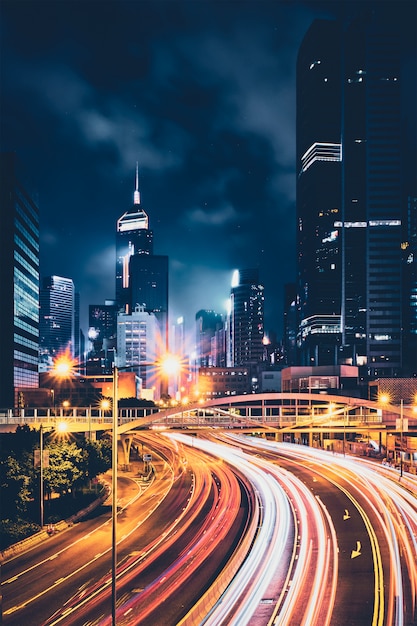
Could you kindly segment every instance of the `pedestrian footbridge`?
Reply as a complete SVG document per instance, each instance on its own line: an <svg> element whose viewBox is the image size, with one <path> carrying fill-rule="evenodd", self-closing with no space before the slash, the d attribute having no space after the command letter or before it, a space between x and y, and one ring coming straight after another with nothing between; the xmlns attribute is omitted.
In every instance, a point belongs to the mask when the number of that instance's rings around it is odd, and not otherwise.
<svg viewBox="0 0 417 626"><path fill-rule="evenodd" d="M200 403L191 403L162 409L154 408L119 408L116 417L109 411L91 407L62 408L55 410L50 408L14 409L0 410L0 432L14 431L18 425L26 424L37 429L41 426L49 431L65 423L65 431L93 433L97 431L112 430L117 420L118 435L136 429L231 429L258 430L282 436L293 433L322 433L330 431L334 433L364 432L368 433L400 430L417 432L417 414L412 408L402 405L382 405L377 402L354 397L314 393L267 393L225 397Z"/></svg>

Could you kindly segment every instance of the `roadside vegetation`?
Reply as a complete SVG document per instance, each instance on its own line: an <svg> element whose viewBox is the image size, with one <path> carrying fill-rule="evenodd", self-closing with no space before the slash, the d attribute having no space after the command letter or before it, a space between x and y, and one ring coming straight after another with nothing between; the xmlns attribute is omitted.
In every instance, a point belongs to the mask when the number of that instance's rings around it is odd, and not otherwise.
<svg viewBox="0 0 417 626"><path fill-rule="evenodd" d="M97 477L111 468L111 440L104 438L94 441L81 436L68 435L64 438L53 432L43 432L44 462L43 467L44 525L56 523L62 519L66 519L92 502L97 496ZM25 425L18 426L15 433L4 433L0 435L0 551L40 530L40 432Z"/></svg>

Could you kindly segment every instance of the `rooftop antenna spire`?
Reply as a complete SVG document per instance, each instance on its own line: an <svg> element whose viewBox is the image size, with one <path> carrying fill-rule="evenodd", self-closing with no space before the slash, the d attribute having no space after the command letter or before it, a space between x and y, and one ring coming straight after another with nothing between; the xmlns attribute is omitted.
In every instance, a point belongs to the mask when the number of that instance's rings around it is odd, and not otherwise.
<svg viewBox="0 0 417 626"><path fill-rule="evenodd" d="M138 167L138 162L136 162L136 175L135 182L134 201L134 205L140 205L140 197L139 186Z"/></svg>

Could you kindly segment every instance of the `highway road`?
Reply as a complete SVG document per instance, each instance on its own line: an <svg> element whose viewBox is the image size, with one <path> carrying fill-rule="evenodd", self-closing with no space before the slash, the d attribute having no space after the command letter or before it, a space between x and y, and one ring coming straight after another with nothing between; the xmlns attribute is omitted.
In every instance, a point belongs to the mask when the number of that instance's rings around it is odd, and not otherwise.
<svg viewBox="0 0 417 626"><path fill-rule="evenodd" d="M153 482L146 490L138 479L121 476L119 490L123 499L118 516L118 538L117 599L121 606L117 618L118 624L127 623L174 623L190 608L228 560L247 523L249 500L245 493L244 480L238 481L235 475L225 470L222 463L188 447L182 452L179 446L153 435L151 439L155 472ZM5 600L3 610L4 624L64 624L107 623L111 610L111 541L109 515L105 513L95 520L84 522L44 543L36 549L3 565L2 589ZM161 597L166 598L166 604L161 615ZM140 442L148 444L145 434ZM180 595L175 591L184 586Z"/></svg>
<svg viewBox="0 0 417 626"><path fill-rule="evenodd" d="M251 625L272 623L277 624L333 625L412 626L416 624L417 574L417 485L414 477L400 478L398 473L379 464L361 459L345 457L297 445L269 443L262 439L220 436L217 441L233 441L255 465L263 468L265 474L273 476L283 489L292 505L298 531L297 553L287 582L276 579L263 599L273 610L266 617L265 604L252 602L249 596L251 614L250 621L243 622ZM231 613L226 623L237 623Z"/></svg>
<svg viewBox="0 0 417 626"><path fill-rule="evenodd" d="M417 619L417 480L375 463L293 444L283 444L214 430L211 434L194 437L178 432L143 431L136 443L152 451L155 474L147 488L134 473L120 476L118 530L117 625L183 626L247 624L251 626L415 626ZM111 625L111 535L108 509L98 516L85 521L2 566L4 625Z"/></svg>

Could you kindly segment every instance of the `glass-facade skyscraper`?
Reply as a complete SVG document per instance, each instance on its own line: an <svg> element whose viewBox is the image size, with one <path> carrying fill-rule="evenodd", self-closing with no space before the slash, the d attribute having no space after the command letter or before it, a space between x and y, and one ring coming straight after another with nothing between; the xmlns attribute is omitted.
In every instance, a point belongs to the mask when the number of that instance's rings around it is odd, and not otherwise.
<svg viewBox="0 0 417 626"><path fill-rule="evenodd" d="M156 316L161 332L160 344L157 348L161 354L168 349L168 256L153 254L153 234L149 227L149 219L147 214L141 206L138 177L138 166L136 166L136 176L133 207L122 215L117 222L116 243L116 302L120 313L129 314L133 313L138 307L142 307L147 313L152 313Z"/></svg>
<svg viewBox="0 0 417 626"><path fill-rule="evenodd" d="M234 271L231 288L230 303L229 326L227 330L228 335L227 340L229 344L227 351L228 357L228 366L255 365L262 361L264 350L263 346L264 330L264 288L259 279L259 273L257 269L245 269Z"/></svg>
<svg viewBox="0 0 417 626"><path fill-rule="evenodd" d="M406 301L410 302L410 284L406 284L404 270L404 249L411 245L405 227L407 216L407 198L415 196L415 176L405 176L404 172L413 170L405 160L414 152L404 149L407 132L404 114L407 103L401 32L396 26L395 16L387 14L384 7L371 10L366 8L350 22L315 20L301 44L297 61L297 175L298 331L297 344L299 365L351 364L359 366L364 375L372 377L410 375L414 364L405 358L404 346L416 341L417 335L404 334L406 318L410 330L417 310L406 313ZM417 262L409 256L409 265Z"/></svg>
<svg viewBox="0 0 417 626"><path fill-rule="evenodd" d="M37 388L39 384L38 365L39 343L39 212L36 205L22 184L17 168L16 156L12 153L0 153L0 292L1 296L0 317L0 407L11 408L20 402L19 388Z"/></svg>
<svg viewBox="0 0 417 626"><path fill-rule="evenodd" d="M73 279L52 275L44 278L40 292L40 322L39 326L40 338L40 364L44 371L52 368L54 359L61 354L66 353L72 360L75 355L75 293Z"/></svg>
<svg viewBox="0 0 417 626"><path fill-rule="evenodd" d="M147 214L141 206L138 178L138 167L136 167L136 181L134 195L134 203L131 209L127 211L117 220L116 243L116 301L119 307L123 312L128 313L132 310L131 304L129 272L129 264L131 256L136 255L153 255L153 234L149 227L149 219Z"/></svg>

